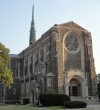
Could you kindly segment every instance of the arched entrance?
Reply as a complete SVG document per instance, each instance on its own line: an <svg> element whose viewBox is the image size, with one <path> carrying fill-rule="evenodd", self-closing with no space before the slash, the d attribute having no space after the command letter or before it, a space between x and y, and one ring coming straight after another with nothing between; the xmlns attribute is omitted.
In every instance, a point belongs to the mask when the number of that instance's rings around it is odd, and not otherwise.
<svg viewBox="0 0 100 110"><path fill-rule="evenodd" d="M72 78L69 82L69 95L72 96L81 96L82 94L82 90L80 89L82 89L80 80L77 78Z"/></svg>

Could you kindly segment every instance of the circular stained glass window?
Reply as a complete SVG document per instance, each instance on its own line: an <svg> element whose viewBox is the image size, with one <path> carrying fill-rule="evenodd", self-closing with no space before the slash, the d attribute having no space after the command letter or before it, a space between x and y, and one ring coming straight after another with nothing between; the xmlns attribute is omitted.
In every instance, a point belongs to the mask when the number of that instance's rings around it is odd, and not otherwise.
<svg viewBox="0 0 100 110"><path fill-rule="evenodd" d="M71 34L67 36L66 37L64 42L65 46L65 47L67 50L68 51L72 53L74 53L78 51L79 49L79 42L76 36L72 34Z"/></svg>

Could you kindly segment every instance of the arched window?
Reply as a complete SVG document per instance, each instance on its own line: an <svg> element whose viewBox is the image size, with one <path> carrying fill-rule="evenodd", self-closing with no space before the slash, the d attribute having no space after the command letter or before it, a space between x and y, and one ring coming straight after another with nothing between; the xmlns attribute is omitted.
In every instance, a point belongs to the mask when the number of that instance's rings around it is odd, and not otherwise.
<svg viewBox="0 0 100 110"><path fill-rule="evenodd" d="M50 79L48 79L47 84L48 86L52 86L52 80Z"/></svg>
<svg viewBox="0 0 100 110"><path fill-rule="evenodd" d="M13 90L13 94L16 94L16 88L14 86Z"/></svg>

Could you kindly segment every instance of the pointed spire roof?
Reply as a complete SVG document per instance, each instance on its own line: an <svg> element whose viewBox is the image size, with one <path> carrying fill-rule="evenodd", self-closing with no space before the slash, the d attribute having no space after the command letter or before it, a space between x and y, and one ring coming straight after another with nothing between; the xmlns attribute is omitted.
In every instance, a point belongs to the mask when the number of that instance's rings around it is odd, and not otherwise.
<svg viewBox="0 0 100 110"><path fill-rule="evenodd" d="M29 45L30 45L34 42L36 41L35 29L34 16L34 5L33 3L32 12L32 19L31 23L30 34Z"/></svg>

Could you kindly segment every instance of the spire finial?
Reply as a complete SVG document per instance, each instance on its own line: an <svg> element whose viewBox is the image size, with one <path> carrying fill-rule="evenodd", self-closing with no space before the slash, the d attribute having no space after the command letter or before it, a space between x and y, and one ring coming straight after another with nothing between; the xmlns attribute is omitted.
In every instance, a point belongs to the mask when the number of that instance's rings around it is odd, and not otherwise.
<svg viewBox="0 0 100 110"><path fill-rule="evenodd" d="M35 29L34 16L34 5L33 3L32 12L32 18L30 31L30 38L29 45L30 45L34 42L36 41Z"/></svg>
<svg viewBox="0 0 100 110"><path fill-rule="evenodd" d="M32 10L32 21L34 21L34 5L33 3Z"/></svg>

